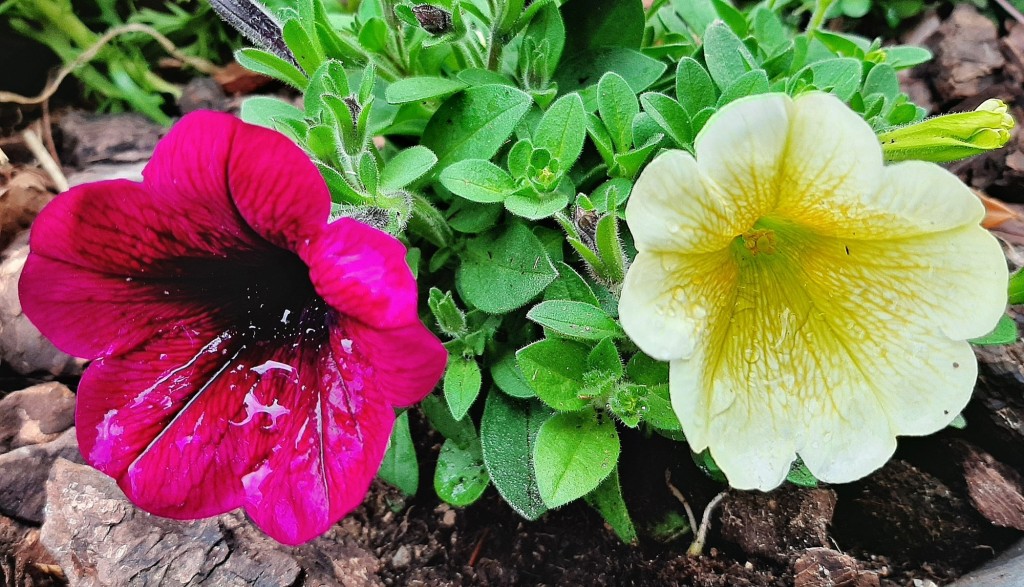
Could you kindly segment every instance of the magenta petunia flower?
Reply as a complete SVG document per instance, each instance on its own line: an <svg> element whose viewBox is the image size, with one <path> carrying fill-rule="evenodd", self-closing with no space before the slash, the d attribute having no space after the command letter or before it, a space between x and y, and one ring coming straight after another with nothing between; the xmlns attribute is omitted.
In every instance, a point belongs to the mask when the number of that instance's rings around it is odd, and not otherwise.
<svg viewBox="0 0 1024 587"><path fill-rule="evenodd" d="M349 218L328 224L330 200L326 186L308 157L284 136L219 113L197 112L184 117L159 144L140 184L121 180L82 185L56 198L36 220L20 288L23 309L39 329L65 352L94 360L80 382L76 420L81 452L89 463L114 478L134 504L157 515L180 519L207 517L243 506L259 527L282 543L298 544L318 536L361 502L383 458L394 420L393 407L414 404L431 391L442 374L447 356L438 339L418 320L416 284L405 259L406 248L395 238Z"/></svg>

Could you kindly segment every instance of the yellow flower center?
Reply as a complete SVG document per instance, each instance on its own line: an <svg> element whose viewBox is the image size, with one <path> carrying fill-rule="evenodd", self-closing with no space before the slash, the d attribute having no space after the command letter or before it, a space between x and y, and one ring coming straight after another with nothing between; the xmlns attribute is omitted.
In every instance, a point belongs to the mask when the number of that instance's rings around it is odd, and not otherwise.
<svg viewBox="0 0 1024 587"><path fill-rule="evenodd" d="M777 249L775 230L764 228L757 228L755 224L755 227L742 234L739 238L741 238L745 249L750 255L755 256L762 254L771 255L775 253Z"/></svg>

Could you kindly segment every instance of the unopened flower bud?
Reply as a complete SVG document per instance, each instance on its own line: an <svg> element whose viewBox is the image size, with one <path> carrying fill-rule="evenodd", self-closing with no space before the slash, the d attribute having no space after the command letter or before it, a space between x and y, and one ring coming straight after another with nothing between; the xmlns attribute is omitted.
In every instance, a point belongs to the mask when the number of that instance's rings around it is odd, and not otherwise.
<svg viewBox="0 0 1024 587"><path fill-rule="evenodd" d="M342 99L342 100L348 108L351 114L354 123L359 120L362 108L355 96L348 96Z"/></svg>
<svg viewBox="0 0 1024 587"><path fill-rule="evenodd" d="M1015 121L1008 111L1007 105L1000 100L991 99L984 102L975 111L949 114L935 117L917 123L887 131L879 135L885 157L888 161L921 160L940 163L958 160L1003 147L1010 139L1010 131L1015 127Z"/></svg>
<svg viewBox="0 0 1024 587"><path fill-rule="evenodd" d="M442 35L452 31L452 17L450 13L438 7L427 4L421 4L412 7L413 13L422 28L433 35Z"/></svg>

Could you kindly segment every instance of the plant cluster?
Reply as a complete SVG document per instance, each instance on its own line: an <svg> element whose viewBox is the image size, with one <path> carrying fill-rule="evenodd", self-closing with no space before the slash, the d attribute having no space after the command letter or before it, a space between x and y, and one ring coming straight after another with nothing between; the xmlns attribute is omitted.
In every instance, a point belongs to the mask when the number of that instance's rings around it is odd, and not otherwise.
<svg viewBox="0 0 1024 587"><path fill-rule="evenodd" d="M364 0L352 16L330 19L317 2L307 2L281 14L283 37L290 56L245 48L236 55L242 64L296 86L304 95L299 108L267 97L246 101L242 117L287 133L311 154L331 188L337 213L370 220L409 240L411 266L428 289L431 317L452 355L442 394L422 404L432 424L446 438L433 479L439 497L457 506L469 505L492 483L514 509L529 519L581 497L596 507L625 540L635 538L621 495L616 471L620 448L617 425L684 439L669 398L669 367L638 350L618 324L618 298L635 246L622 224L624 206L640 171L662 149L694 150L694 141L708 120L728 103L757 94L826 91L841 99L878 131L919 121L925 114L900 91L896 73L930 58L926 49L895 46L821 29L829 3L820 2L807 31L795 30L779 2L761 2L742 11L722 0L656 2L650 11L636 2L455 0L430 4ZM417 463L405 417L401 418L380 474L407 492L416 491ZM814 483L798 460L791 481ZM696 457L712 471L718 470L706 452Z"/></svg>

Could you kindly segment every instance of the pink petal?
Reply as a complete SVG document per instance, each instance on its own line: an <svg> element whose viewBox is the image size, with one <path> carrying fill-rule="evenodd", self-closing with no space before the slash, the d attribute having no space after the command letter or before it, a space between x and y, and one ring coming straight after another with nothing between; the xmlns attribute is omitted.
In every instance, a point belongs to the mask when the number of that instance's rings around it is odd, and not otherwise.
<svg viewBox="0 0 1024 587"><path fill-rule="evenodd" d="M273 248L247 228L232 207L218 209L209 201L197 207L187 223L164 207L137 184L126 181L111 181L79 186L55 198L42 212L33 225L30 254L18 287L24 311L36 326L61 349L76 356L91 358L131 348L154 334L160 327L170 328L187 316L196 315L195 300L183 305L178 286L182 283L180 259L223 259L233 256L250 257L269 253Z"/></svg>
<svg viewBox="0 0 1024 587"><path fill-rule="evenodd" d="M376 328L390 328L407 325L419 321L417 313L417 286L405 259L406 249L396 238L352 219L344 218L331 223L324 232L312 241L308 249L299 253L310 267L310 275L317 293L330 305L345 316L352 317Z"/></svg>
<svg viewBox="0 0 1024 587"><path fill-rule="evenodd" d="M395 416L387 400L395 394L415 394L417 400L435 385L443 369L444 349L421 324L380 335L365 327L336 323L327 330L325 311L321 306L308 309L299 320L299 334L287 339L253 340L232 331L217 333L179 332L157 339L121 357L100 359L87 370L79 389L77 422L81 451L90 464L116 478L128 497L138 506L157 515L185 519L210 516L241 506L266 533L285 544L299 544L318 536L360 503L383 458ZM430 364L417 372L388 363L398 358L398 348L423 352L429 359L416 358L412 365Z"/></svg>
<svg viewBox="0 0 1024 587"><path fill-rule="evenodd" d="M227 199L256 233L278 246L294 250L319 231L327 219L330 208L330 194L318 170L301 148L280 133L243 122L227 114L199 110L183 117L159 143L150 162L144 171L145 185L168 202L168 214L177 209L186 211L190 219L193 206L207 198Z"/></svg>
<svg viewBox="0 0 1024 587"><path fill-rule="evenodd" d="M97 360L86 370L78 390L76 422L80 450L88 463L116 479L129 498L145 510L168 517L183 518L212 516L238 507L242 500L242 489L238 479L251 460L246 450L239 452L227 437L228 422L244 414L242 401L247 389L216 375L235 368L233 359L239 351L240 342L231 331L215 335L189 330L171 333L122 356ZM140 467L137 462L144 454L152 457ZM153 467L154 460L164 460L163 466Z"/></svg>
<svg viewBox="0 0 1024 587"><path fill-rule="evenodd" d="M343 350L349 348L365 357L365 363L372 364L382 392L390 404L397 407L414 405L429 394L443 375L448 357L447 351L435 335L420 322L408 326L386 330L379 330L366 326L355 319L345 324L344 331L347 338L341 340Z"/></svg>

